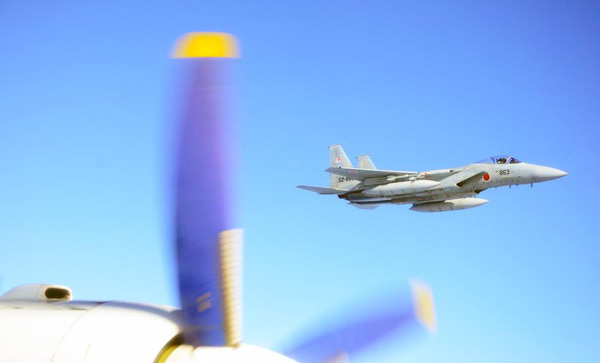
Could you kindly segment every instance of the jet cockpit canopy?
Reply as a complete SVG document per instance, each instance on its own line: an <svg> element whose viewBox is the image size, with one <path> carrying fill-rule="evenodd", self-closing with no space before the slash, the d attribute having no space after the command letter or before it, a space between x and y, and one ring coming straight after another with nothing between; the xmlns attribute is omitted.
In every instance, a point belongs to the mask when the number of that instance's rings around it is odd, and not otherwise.
<svg viewBox="0 0 600 363"><path fill-rule="evenodd" d="M521 161L511 156L503 155L499 155L497 156L489 157L489 158L475 162L477 163L498 164L512 164L521 163Z"/></svg>

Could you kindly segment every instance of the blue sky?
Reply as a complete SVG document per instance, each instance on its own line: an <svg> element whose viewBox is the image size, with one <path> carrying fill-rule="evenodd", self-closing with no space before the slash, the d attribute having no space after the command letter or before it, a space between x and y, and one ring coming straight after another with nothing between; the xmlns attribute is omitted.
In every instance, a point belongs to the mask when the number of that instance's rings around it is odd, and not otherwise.
<svg viewBox="0 0 600 363"><path fill-rule="evenodd" d="M460 2L404 1L252 2L216 1L144 2L134 6L115 1L65 2L3 1L0 7L0 225L2 290L30 281L69 284L77 299L113 299L176 304L168 243L168 136L174 68L167 56L176 37L188 31L227 31L239 37L243 58L236 67L242 157L240 177L240 216L246 235L245 266L245 341L274 348L303 328L369 294L400 290L408 277L428 280L435 293L440 333L432 339L394 336L357 358L358 362L438 362L597 362L600 358L599 206L598 136L600 131L600 4L593 1L544 1ZM406 170L427 170L463 165L500 152L570 172L568 177L530 187L490 190L480 195L491 202L479 208L451 213L430 214L410 212L406 206L388 206L370 212L351 208L341 201L295 189L298 184L327 185L328 144L342 143L350 157L369 152L378 168Z"/></svg>

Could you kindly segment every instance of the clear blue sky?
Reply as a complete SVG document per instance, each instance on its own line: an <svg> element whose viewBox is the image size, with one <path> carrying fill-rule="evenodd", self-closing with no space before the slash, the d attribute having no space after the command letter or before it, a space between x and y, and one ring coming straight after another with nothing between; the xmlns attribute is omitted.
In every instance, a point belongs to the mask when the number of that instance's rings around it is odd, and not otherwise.
<svg viewBox="0 0 600 363"><path fill-rule="evenodd" d="M237 66L243 159L240 185L242 224L246 231L245 272L245 341L273 348L302 328L372 292L398 289L410 276L428 280L435 293L440 334L407 341L396 335L358 358L358 362L533 362L596 362L600 360L600 237L599 158L600 106L600 4L596 1L401 1L253 2L213 1L142 2L127 6L118 1L2 1L0 5L0 273L3 290L25 282L53 282L72 286L76 298L128 300L175 304L169 251L167 134L172 96L173 67L167 57L174 40L183 32L208 30L234 33L241 41L243 58ZM405 206L390 206L371 211L357 210L332 197L319 196L294 188L297 184L327 185L328 144L342 143L350 157L369 152L377 166L388 169L423 170L458 166L499 153L511 154L527 162L555 167L570 172L566 178L529 187L493 189L482 194L491 203L471 210L437 214L414 213Z"/></svg>

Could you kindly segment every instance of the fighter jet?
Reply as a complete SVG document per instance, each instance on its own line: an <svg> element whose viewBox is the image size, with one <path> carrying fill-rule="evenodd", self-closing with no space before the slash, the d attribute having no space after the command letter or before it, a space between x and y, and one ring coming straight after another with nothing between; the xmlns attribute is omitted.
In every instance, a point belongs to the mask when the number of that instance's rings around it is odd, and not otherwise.
<svg viewBox="0 0 600 363"><path fill-rule="evenodd" d="M411 210L421 212L437 212L467 209L485 204L489 201L476 197L483 191L490 188L523 184L531 184L555 179L568 175L564 171L549 167L525 163L512 156L495 156L461 167L423 172L378 170L368 155L364 155L357 157L359 167L355 169L340 145L330 145L330 167L324 171L330 172L330 188L301 185L298 188L326 195L336 195L341 199L347 200L350 205L363 209L373 209L383 204L412 204Z"/></svg>

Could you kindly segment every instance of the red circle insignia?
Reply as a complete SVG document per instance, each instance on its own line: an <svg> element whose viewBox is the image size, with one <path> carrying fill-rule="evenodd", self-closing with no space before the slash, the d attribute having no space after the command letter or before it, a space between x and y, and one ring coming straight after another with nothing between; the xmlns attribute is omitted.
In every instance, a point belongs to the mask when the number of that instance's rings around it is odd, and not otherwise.
<svg viewBox="0 0 600 363"><path fill-rule="evenodd" d="M490 179L490 175L489 173L485 173L483 176L483 180L486 182L488 182Z"/></svg>

